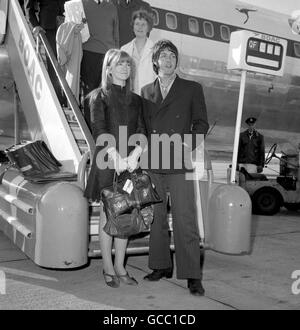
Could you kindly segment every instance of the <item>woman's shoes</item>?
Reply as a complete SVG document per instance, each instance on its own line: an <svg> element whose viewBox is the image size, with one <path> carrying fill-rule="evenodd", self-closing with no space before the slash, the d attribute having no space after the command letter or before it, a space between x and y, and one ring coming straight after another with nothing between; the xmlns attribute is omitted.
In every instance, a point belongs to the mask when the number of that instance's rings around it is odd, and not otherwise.
<svg viewBox="0 0 300 330"><path fill-rule="evenodd" d="M119 277L120 282L124 283L124 284L136 286L138 285L138 283L134 277L130 277L128 273L128 272L124 275L117 275L118 279Z"/></svg>
<svg viewBox="0 0 300 330"><path fill-rule="evenodd" d="M103 274L105 281L107 285L113 288L118 288L120 285L120 281L118 276L117 275L113 275L105 273L104 269L103 272Z"/></svg>
<svg viewBox="0 0 300 330"><path fill-rule="evenodd" d="M120 282L121 282L128 285L137 286L138 284L138 283L134 277L130 277L128 273L128 272L124 275L113 275L105 273L104 269L103 272L103 274L105 281L107 285L113 288L117 288L120 286Z"/></svg>

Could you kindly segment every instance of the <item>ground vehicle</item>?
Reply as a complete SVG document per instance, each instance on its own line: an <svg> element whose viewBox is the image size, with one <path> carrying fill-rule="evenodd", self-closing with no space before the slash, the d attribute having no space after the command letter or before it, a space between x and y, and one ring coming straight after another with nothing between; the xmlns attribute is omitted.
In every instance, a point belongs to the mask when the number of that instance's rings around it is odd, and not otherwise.
<svg viewBox="0 0 300 330"><path fill-rule="evenodd" d="M276 155L277 144L274 144L267 155L265 164L268 164L273 157L280 159L280 170L279 175L275 178L268 178L263 174L249 174L243 167L239 172L239 183L251 196L253 212L257 214L272 215L276 214L279 210L281 206L285 206L289 210L300 210L300 179L299 154L284 154L280 157Z"/></svg>

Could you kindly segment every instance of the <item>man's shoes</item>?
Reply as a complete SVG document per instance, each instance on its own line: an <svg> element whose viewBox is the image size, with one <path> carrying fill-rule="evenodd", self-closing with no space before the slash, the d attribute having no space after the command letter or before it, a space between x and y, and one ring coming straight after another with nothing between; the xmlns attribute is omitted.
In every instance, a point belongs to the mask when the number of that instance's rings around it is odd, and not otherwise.
<svg viewBox="0 0 300 330"><path fill-rule="evenodd" d="M200 279L188 279L188 287L189 289L191 294L197 296L203 296L205 292L205 291L203 287Z"/></svg>
<svg viewBox="0 0 300 330"><path fill-rule="evenodd" d="M172 276L172 268L168 268L164 269L155 270L151 273L149 274L144 277L144 280L151 281L159 281L159 280L164 277L169 278L173 277Z"/></svg>

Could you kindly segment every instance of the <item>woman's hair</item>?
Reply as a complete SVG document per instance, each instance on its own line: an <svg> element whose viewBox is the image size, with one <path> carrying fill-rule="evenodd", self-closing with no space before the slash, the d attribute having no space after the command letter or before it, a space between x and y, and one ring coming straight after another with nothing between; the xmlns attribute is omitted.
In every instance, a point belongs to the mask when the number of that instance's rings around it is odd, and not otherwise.
<svg viewBox="0 0 300 330"><path fill-rule="evenodd" d="M157 75L159 71L159 66L158 62L161 52L165 50L166 49L174 53L176 57L176 66L178 63L178 49L171 41L164 39L157 42L156 43L153 48L152 60L153 68L154 71Z"/></svg>
<svg viewBox="0 0 300 330"><path fill-rule="evenodd" d="M153 19L153 15L146 10L145 9L141 9L134 12L133 11L131 22L131 23L132 28L136 19L143 19L147 22L148 26L148 31L147 35L149 36L150 33L153 27L154 22Z"/></svg>
<svg viewBox="0 0 300 330"><path fill-rule="evenodd" d="M126 89L126 95L129 96L131 91L132 84L134 75L134 63L132 59L128 53L122 50L118 49L111 49L106 52L103 63L102 70L102 78L101 82L100 87L94 90L88 95L90 103L94 101L97 97L100 92L105 96L109 96L111 91L111 87L113 83L113 78L110 71L110 68L116 66L119 62L126 61L130 64L131 68L130 75L126 81L125 87Z"/></svg>

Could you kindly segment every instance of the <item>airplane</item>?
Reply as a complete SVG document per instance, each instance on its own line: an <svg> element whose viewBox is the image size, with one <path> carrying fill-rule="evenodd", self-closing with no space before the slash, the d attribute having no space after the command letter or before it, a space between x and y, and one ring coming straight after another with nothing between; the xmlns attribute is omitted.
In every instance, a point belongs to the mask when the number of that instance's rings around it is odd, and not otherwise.
<svg viewBox="0 0 300 330"><path fill-rule="evenodd" d="M287 16L233 0L148 0L153 9L154 17L154 28L149 36L154 42L160 39L169 39L178 47L180 54L178 73L181 77L197 81L202 84L206 100L210 129L205 142L207 150L213 154L212 161L217 158L228 160L232 154L241 76L241 72L227 69L227 61L231 31L248 30L261 33L271 38L274 36L288 40L287 54L284 77L280 77L249 72L247 78L243 116L243 121L250 116L258 117L258 129L265 137L266 145L279 144L286 144L296 149L300 140L300 36L297 32L298 23ZM50 148L54 155L62 164L64 170L78 173L78 184L83 190L85 182L86 167L91 146L88 128L83 125L79 107L71 102L72 110L70 118L60 104L58 100L43 61L43 54L36 54L36 44L24 17L18 0L0 0L0 151L23 139L31 141L42 138ZM19 175L18 171L11 169L4 172L3 187L8 190L3 193L1 208L0 226L7 228L6 233L22 250L40 265L48 267L48 259L42 260L45 264L36 259L39 253L33 256L32 252L41 248L45 251L43 244L36 246L37 240L32 239L23 244L40 212L33 212L33 215L23 216L24 211L15 213L17 203L9 203L15 196L24 210L22 193L26 191L25 184L32 184ZM97 236L99 207L91 204L92 210L88 225L90 236ZM31 193L30 188L28 194L37 204L37 199L42 193ZM36 185L34 189L41 192L45 187ZM21 240L14 234L16 230L23 235ZM82 134L77 135L76 120ZM199 227L203 234L204 230L199 220ZM56 253L45 254L45 258ZM201 194L204 199L210 196ZM64 260L64 268L68 266ZM87 142L88 148L82 142ZM41 42L45 41L41 35ZM63 86L65 91L69 90Z"/></svg>
<svg viewBox="0 0 300 330"><path fill-rule="evenodd" d="M209 133L206 139L206 148L219 156L232 153L241 75L239 71L227 70L227 61L230 36L231 32L239 30L249 30L288 40L287 54L284 77L279 77L251 72L247 72L247 79L243 112L243 121L250 116L258 117L257 126L258 130L265 136L266 148L274 143L297 150L300 138L300 34L289 16L236 0L147 0L153 9L154 17L154 28L151 32L150 37L154 42L162 38L169 39L178 47L180 54L180 59L178 67L178 74L182 77L200 82L204 89L210 127ZM18 101L18 94L14 86L14 78L10 70L7 56L4 56L6 46L0 46L0 104L1 108L0 137L0 150L12 144L16 129L21 138L26 139L30 135L28 126L20 110L18 125L14 122L14 111L16 102L21 109L23 104Z"/></svg>
<svg viewBox="0 0 300 330"><path fill-rule="evenodd" d="M254 116L258 118L257 128L265 137L266 147L270 146L275 142L284 148L297 150L300 139L300 132L299 128L300 116L300 33L296 34L296 29L291 27L291 18L286 15L242 2L233 0L220 1L198 0L177 1L171 0L149 0L155 14L155 27L150 36L154 41L163 38L171 39L178 46L180 53L180 61L177 74L186 78L200 82L203 86L206 100L209 122L211 126L206 142L207 150L226 151L232 151L240 84L240 73L232 70L227 69L228 50L231 32L239 30L248 30L282 38L288 40L288 45L284 77L280 77L248 72L243 111L243 122L247 117Z"/></svg>

